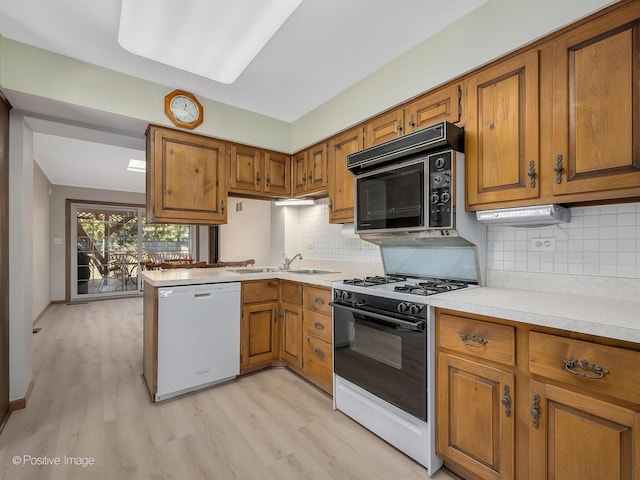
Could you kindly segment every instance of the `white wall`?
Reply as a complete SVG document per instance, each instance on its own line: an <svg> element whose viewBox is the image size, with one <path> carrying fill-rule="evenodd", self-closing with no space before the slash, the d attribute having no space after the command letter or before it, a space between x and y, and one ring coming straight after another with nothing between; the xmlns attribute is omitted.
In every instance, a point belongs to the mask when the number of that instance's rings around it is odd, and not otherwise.
<svg viewBox="0 0 640 480"><path fill-rule="evenodd" d="M32 315L34 320L40 315L49 304L51 299L51 201L52 185L36 162L34 162L33 171L33 250Z"/></svg>
<svg viewBox="0 0 640 480"><path fill-rule="evenodd" d="M83 200L94 202L104 202L120 204L130 204L140 206L145 206L145 194L94 189L54 185L51 201L51 301L64 301L66 284L65 273L66 247L66 199ZM57 239L61 240L60 246L52 243Z"/></svg>
<svg viewBox="0 0 640 480"><path fill-rule="evenodd" d="M296 151L366 119L476 68L593 12L615 2L610 0L490 0L458 21L437 33L424 42L355 85L347 89L292 124L291 135L292 151Z"/></svg>
<svg viewBox="0 0 640 480"><path fill-rule="evenodd" d="M228 213L228 221L226 225L221 225L219 229L219 253L220 261L239 261L254 258L257 265L269 265L271 261L271 201L234 198L229 198ZM242 210L238 210L241 206Z"/></svg>
<svg viewBox="0 0 640 480"><path fill-rule="evenodd" d="M33 133L21 112L10 111L9 170L9 272L11 281L9 286L10 374L10 401L25 398L28 387L33 377L32 346L32 323L33 235L33 190L34 186Z"/></svg>

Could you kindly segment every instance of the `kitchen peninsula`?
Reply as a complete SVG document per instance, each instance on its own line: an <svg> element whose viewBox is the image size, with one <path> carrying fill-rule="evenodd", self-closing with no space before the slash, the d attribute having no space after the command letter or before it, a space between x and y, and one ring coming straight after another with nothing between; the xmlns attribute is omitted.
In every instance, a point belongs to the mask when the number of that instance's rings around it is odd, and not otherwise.
<svg viewBox="0 0 640 480"><path fill-rule="evenodd" d="M253 267L249 268L200 268L147 271L140 274L144 284L143 377L152 400L158 401L232 379L239 374L274 365L288 366L326 392L332 394L332 362L330 292L331 282L343 277L344 273L317 269L300 269L286 270L275 267ZM220 298L221 290L234 290L235 296L230 293ZM172 360L166 362L167 352L172 352Z"/></svg>

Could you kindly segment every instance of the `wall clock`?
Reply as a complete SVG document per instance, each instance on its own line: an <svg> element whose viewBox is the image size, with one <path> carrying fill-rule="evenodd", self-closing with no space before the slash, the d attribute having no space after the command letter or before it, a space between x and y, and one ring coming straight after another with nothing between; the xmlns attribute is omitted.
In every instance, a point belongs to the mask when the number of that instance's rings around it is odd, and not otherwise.
<svg viewBox="0 0 640 480"><path fill-rule="evenodd" d="M165 113L176 126L189 129L193 129L203 122L203 107L193 94L180 90L175 90L165 97Z"/></svg>

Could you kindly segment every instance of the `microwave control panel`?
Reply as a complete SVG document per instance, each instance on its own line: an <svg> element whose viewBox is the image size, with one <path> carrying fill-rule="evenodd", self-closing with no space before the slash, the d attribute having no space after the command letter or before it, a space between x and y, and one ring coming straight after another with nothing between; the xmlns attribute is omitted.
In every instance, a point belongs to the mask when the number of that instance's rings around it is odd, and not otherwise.
<svg viewBox="0 0 640 480"><path fill-rule="evenodd" d="M453 151L449 150L428 156L428 177L429 187L428 192L429 224L429 228L441 228L445 229L454 228L453 222L454 202L454 193Z"/></svg>

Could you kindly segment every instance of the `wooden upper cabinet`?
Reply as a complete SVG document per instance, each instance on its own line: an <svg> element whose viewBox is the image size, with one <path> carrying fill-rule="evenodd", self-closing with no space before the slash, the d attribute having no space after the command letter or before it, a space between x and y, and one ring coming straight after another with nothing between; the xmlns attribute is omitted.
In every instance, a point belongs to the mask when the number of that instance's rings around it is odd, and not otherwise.
<svg viewBox="0 0 640 480"><path fill-rule="evenodd" d="M363 140L362 129L358 127L342 133L331 139L329 143L329 168L331 173L329 183L329 223L345 223L354 221L354 176L347 168L347 155L363 149Z"/></svg>
<svg viewBox="0 0 640 480"><path fill-rule="evenodd" d="M466 145L465 156L467 176L467 207L473 211L483 204L515 200L531 199L539 197L539 65L538 50L533 50L504 61L469 78L466 84L468 98L466 114L465 141Z"/></svg>
<svg viewBox="0 0 640 480"><path fill-rule="evenodd" d="M226 207L227 196L226 185L226 158L227 144L212 138L152 125L147 130L146 152L147 160L147 183L146 188L147 222L202 224L215 224L226 223L227 212Z"/></svg>
<svg viewBox="0 0 640 480"><path fill-rule="evenodd" d="M400 108L379 116L366 123L364 136L365 142L365 148L373 146L398 137L403 134L404 124L404 109Z"/></svg>
<svg viewBox="0 0 640 480"><path fill-rule="evenodd" d="M373 146L444 120L454 123L459 122L461 114L461 92L460 85L456 84L422 96L401 107L376 117L365 124L365 148Z"/></svg>
<svg viewBox="0 0 640 480"><path fill-rule="evenodd" d="M259 149L247 146L235 144L231 146L230 171L230 186L229 191L254 192L260 192L264 178L262 170L261 153Z"/></svg>
<svg viewBox="0 0 640 480"><path fill-rule="evenodd" d="M409 103L405 108L405 124L404 133L408 133L431 125L440 121L447 121L451 123L456 123L460 121L462 109L461 106L461 90L459 84L455 84L418 98Z"/></svg>
<svg viewBox="0 0 640 480"><path fill-rule="evenodd" d="M268 151L264 153L264 181L264 192L281 196L289 196L291 193L291 159L289 155Z"/></svg>
<svg viewBox="0 0 640 480"><path fill-rule="evenodd" d="M235 144L231 146L230 165L229 192L258 197L262 196L275 197L288 197L291 193L291 160L289 155L248 146Z"/></svg>
<svg viewBox="0 0 640 480"><path fill-rule="evenodd" d="M327 143L321 143L295 154L292 158L293 196L300 196L327 191L327 181L328 177L327 172L328 166Z"/></svg>
<svg viewBox="0 0 640 480"><path fill-rule="evenodd" d="M627 22L631 12L636 18L640 13L639 3L635 2L615 14L597 19L573 30L556 41L553 46L553 120L554 124L553 143L553 171L549 172L555 195L603 192L606 198L635 195L640 195L640 42L640 21ZM618 193L614 191L631 188L635 190Z"/></svg>

